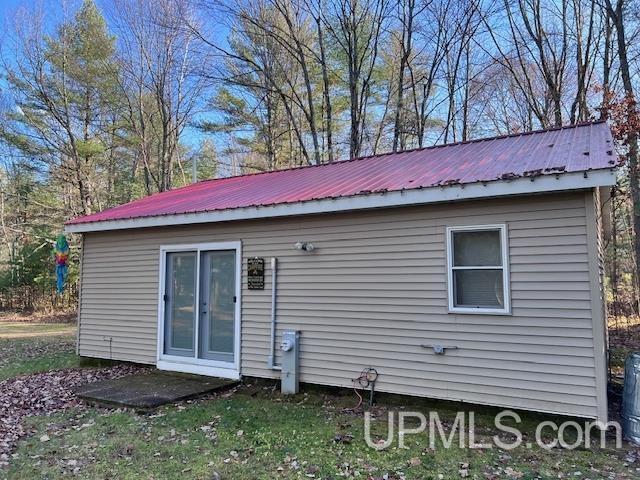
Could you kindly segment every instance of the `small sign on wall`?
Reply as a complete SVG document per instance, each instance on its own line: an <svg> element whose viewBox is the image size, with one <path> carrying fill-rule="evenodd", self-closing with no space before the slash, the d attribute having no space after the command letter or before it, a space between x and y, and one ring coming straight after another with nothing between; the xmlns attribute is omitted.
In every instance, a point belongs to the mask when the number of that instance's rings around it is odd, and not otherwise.
<svg viewBox="0 0 640 480"><path fill-rule="evenodd" d="M264 258L254 257L247 259L247 277L248 289L253 290L260 290L264 289Z"/></svg>

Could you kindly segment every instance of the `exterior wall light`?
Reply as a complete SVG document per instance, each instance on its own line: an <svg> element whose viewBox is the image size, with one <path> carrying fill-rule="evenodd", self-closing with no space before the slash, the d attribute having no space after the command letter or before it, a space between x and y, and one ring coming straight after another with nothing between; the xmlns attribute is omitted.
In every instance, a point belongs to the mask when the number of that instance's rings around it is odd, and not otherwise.
<svg viewBox="0 0 640 480"><path fill-rule="evenodd" d="M297 250L308 252L312 252L315 248L313 244L308 242L299 242L295 243L294 248Z"/></svg>

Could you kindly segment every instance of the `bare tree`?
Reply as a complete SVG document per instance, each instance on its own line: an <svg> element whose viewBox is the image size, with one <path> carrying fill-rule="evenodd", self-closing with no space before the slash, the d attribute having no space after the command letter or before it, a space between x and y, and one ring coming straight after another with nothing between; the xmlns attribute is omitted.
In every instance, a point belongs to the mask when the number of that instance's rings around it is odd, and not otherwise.
<svg viewBox="0 0 640 480"><path fill-rule="evenodd" d="M169 190L172 186L174 169L179 159L179 139L192 117L204 90L204 83L197 73L203 66L203 58L196 56L194 43L195 38L183 19L190 14L184 11L182 3L177 0L115 0L116 23L120 37L122 55L123 75L122 87L127 99L126 110L129 124L138 147L139 159L134 165L134 173L142 163L147 192Z"/></svg>
<svg viewBox="0 0 640 480"><path fill-rule="evenodd" d="M427 17L423 22L424 30L420 32L420 40L423 46L416 55L414 61L409 63L411 101L413 109L413 120L418 147L424 147L425 133L435 108L428 105L433 95L439 72L448 50L449 45L453 40L453 36L447 34L446 26L451 9L456 2L449 0L440 1L430 2L429 8L425 10Z"/></svg>
<svg viewBox="0 0 640 480"><path fill-rule="evenodd" d="M371 81L378 57L380 44L390 6L389 0L374 0L370 1L356 0L334 0L328 8L329 12L325 19L325 24L346 60L347 80L349 95L350 118L349 149L350 158L358 157L361 153L371 92Z"/></svg>
<svg viewBox="0 0 640 480"><path fill-rule="evenodd" d="M444 58L448 105L444 134L444 142L447 143L451 137L453 141L457 141L457 127L456 122L458 114L458 110L462 110L463 116L462 122L463 126L462 131L463 140L467 136L466 132L469 94L470 66L470 45L481 23L478 8L476 1L472 0L459 3L457 12L448 19L448 30L450 37L447 43L446 54ZM463 95L460 107L456 104L457 94L460 89Z"/></svg>
<svg viewBox="0 0 640 480"><path fill-rule="evenodd" d="M629 47L625 19L625 14L628 7L628 2L624 0L618 0L614 3L610 0L605 0L606 10L615 30L616 36L616 47L619 65L619 69L624 91L624 98L622 102L624 120L617 133L623 141L626 148L626 157L629 174L629 186L631 202L631 215L632 219L634 244L636 284L636 291L639 287L640 261L640 188L639 155L638 141L640 133L640 118L637 111L637 102L629 59Z"/></svg>
<svg viewBox="0 0 640 480"><path fill-rule="evenodd" d="M396 152L398 149L402 126L402 116L404 108L405 72L412 54L412 45L415 27L416 17L429 5L425 2L416 10L416 0L401 0L397 3L398 17L401 27L401 34L400 43L401 47L399 67L397 82L395 116L392 151Z"/></svg>
<svg viewBox="0 0 640 480"><path fill-rule="evenodd" d="M544 0L517 0L513 2L504 0L503 9L508 37L507 41L502 41L502 36L497 33L502 26L492 25L489 19L492 14L484 12L483 19L497 52L491 56L510 71L516 83L526 99L541 126L546 127L553 125L560 126L563 120L563 92L567 62L569 54L568 2L542 4ZM535 81L539 78L544 88L540 89Z"/></svg>
<svg viewBox="0 0 640 480"><path fill-rule="evenodd" d="M604 22L597 22L598 9L594 0L571 0L571 17L573 21L573 39L576 76L576 84L575 95L570 108L569 116L571 123L588 120L590 111L587 99L587 95L596 64L596 47L603 33Z"/></svg>
<svg viewBox="0 0 640 480"><path fill-rule="evenodd" d="M311 77L309 64L311 47L314 42L309 35L309 19L305 17L305 11L299 6L283 0L270 0L280 14L286 25L286 31L281 33L277 28L273 28L272 33L276 35L278 40L284 43L299 65L302 73L303 87L306 99L302 99L297 90L296 85L290 82L292 94L296 99L308 123L314 151L314 160L316 164L321 164L320 144L316 122L316 109L314 99L314 87Z"/></svg>
<svg viewBox="0 0 640 480"><path fill-rule="evenodd" d="M332 102L329 60L327 54L327 44L325 36L325 28L323 20L323 11L325 8L325 0L305 0L305 4L312 17L316 27L318 48L318 60L322 73L323 93L324 115L325 123L326 147L328 158L328 162L332 163L335 159L333 143L333 111Z"/></svg>

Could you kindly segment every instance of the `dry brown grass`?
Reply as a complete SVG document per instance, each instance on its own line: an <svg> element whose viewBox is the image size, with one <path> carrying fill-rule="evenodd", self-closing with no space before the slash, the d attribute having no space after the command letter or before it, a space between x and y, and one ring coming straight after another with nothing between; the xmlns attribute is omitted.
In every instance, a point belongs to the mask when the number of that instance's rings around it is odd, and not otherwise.
<svg viewBox="0 0 640 480"><path fill-rule="evenodd" d="M0 324L7 323L58 323L74 324L77 320L77 313L73 312L59 312L55 313L37 312L7 311L0 311Z"/></svg>
<svg viewBox="0 0 640 480"><path fill-rule="evenodd" d="M14 339L38 337L46 337L59 335L68 336L73 336L75 333L75 325L68 323L58 323L12 322L0 322L0 339Z"/></svg>

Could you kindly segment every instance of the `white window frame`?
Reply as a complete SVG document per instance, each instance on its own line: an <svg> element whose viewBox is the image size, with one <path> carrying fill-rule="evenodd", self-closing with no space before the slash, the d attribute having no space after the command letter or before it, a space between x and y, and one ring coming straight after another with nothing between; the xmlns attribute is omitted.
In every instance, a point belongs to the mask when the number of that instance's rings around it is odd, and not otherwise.
<svg viewBox="0 0 640 480"><path fill-rule="evenodd" d="M157 354L156 367L160 370L164 370L233 379L241 379L240 363L241 349L241 304L242 282L242 245L241 241L166 245L160 247L159 267L157 337ZM234 347L235 351L234 363L196 358L199 345L199 328L195 329L195 344L196 357L187 357L164 354L164 336L165 304L164 299L166 275L166 257L169 252L196 252L197 257L196 308L196 318L199 318L200 272L200 255L202 251L214 251L217 250L236 250L236 279L235 292L236 296L235 313L236 317Z"/></svg>
<svg viewBox="0 0 640 480"><path fill-rule="evenodd" d="M447 227L446 232L447 268L448 290L448 310L452 313L477 314L495 314L506 315L511 314L509 265L508 238L506 224L490 224L486 225L458 226ZM461 307L455 306L453 272L454 268L460 270L464 269L477 270L486 269L495 270L499 268L498 266L482 266L454 267L453 263L453 232L492 231L496 230L500 231L502 260L504 308L479 307Z"/></svg>

